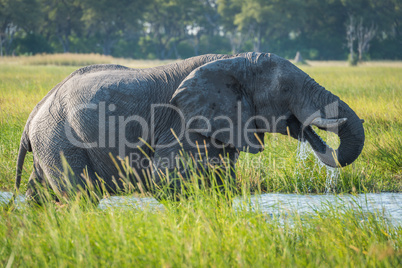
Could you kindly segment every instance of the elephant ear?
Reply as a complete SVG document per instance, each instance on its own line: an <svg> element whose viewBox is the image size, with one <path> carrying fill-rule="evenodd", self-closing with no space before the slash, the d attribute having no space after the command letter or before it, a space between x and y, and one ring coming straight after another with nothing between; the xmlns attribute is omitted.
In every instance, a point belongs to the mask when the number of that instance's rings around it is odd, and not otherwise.
<svg viewBox="0 0 402 268"><path fill-rule="evenodd" d="M184 116L187 130L198 132L203 135L220 141L225 144L229 144L235 147L239 150L254 153L261 151L264 134L256 132L257 128L255 122L252 118L255 114L254 106L246 94L247 90L245 83L245 58L238 57L234 58L219 60L208 63L192 71L180 85L175 92L171 100L171 104L177 106L182 112Z"/></svg>

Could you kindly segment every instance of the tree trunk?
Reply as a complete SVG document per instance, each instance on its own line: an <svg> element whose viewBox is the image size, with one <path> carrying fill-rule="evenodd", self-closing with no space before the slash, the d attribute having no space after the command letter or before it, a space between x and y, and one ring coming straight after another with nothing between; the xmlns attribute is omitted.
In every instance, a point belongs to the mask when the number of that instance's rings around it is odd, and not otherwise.
<svg viewBox="0 0 402 268"><path fill-rule="evenodd" d="M354 42L356 38L356 26L354 17L351 15L349 15L349 20L346 26L346 34L347 46L349 49L349 60L350 64L355 65L354 45Z"/></svg>
<svg viewBox="0 0 402 268"><path fill-rule="evenodd" d="M63 36L59 35L57 35L58 38L61 44L62 44L63 50L64 53L68 53L69 51L69 42L68 37L63 38Z"/></svg>
<svg viewBox="0 0 402 268"><path fill-rule="evenodd" d="M369 48L369 44L376 34L377 28L373 22L370 28L364 26L363 24L363 20L362 18L356 28L356 37L358 46L359 60L361 62L363 58L363 54L368 51Z"/></svg>
<svg viewBox="0 0 402 268"><path fill-rule="evenodd" d="M103 54L106 55L110 55L111 53L111 42L109 40L105 40L104 42L103 49Z"/></svg>
<svg viewBox="0 0 402 268"><path fill-rule="evenodd" d="M256 52L260 52L261 42L261 27L259 26L257 26L257 29L256 34L253 40L253 51Z"/></svg>

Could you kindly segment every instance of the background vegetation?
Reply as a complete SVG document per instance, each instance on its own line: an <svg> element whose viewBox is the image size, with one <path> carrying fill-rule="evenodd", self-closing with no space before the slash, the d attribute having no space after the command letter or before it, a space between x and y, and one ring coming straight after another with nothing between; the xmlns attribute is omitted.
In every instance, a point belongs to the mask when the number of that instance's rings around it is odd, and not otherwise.
<svg viewBox="0 0 402 268"><path fill-rule="evenodd" d="M19 55L43 53L95 53L119 57L141 59L170 59L183 58L206 53L235 53L245 51L262 51L275 53L284 57L293 58L298 50L306 60L350 59L353 64L357 60L380 59L402 59L402 2L397 0L194 0L30 0L0 0L0 55Z"/></svg>

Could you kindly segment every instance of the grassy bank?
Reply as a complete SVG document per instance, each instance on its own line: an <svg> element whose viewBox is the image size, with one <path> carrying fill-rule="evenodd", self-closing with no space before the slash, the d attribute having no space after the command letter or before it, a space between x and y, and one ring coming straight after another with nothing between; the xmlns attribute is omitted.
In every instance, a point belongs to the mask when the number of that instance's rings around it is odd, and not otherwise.
<svg viewBox="0 0 402 268"><path fill-rule="evenodd" d="M354 164L340 170L336 182L329 183L326 169L317 164L314 156L310 155L304 162L300 162L296 153L298 144L296 140L277 134L265 134L265 151L257 155L242 154L237 166L237 174L240 182L246 182L252 190L259 189L268 192L311 193L336 192L361 192L402 191L402 131L401 103L402 95L402 66L394 63L387 67L384 63L372 63L368 66L357 67L331 66L327 63L320 66L302 66L302 68L318 82L346 102L365 122L366 143L361 155ZM12 190L16 160L20 136L30 112L49 90L77 68L76 66L32 65L30 63L45 61L47 56L43 56L45 59L32 57L28 60L29 64L23 64L24 58L1 59L0 64L0 190ZM82 62L75 56L78 66L88 63L118 62L119 59L90 56L82 56ZM23 190L32 169L32 155L28 154L23 173ZM126 65L142 67L161 64L166 62L125 61ZM329 133L320 131L321 136L331 144L336 145L338 139ZM67 58L62 55L58 58L53 56L55 61L62 62Z"/></svg>
<svg viewBox="0 0 402 268"><path fill-rule="evenodd" d="M80 54L67 53L63 54L39 54L32 56L22 56L14 57L12 56L0 57L0 64L17 65L50 66L73 66L75 67L80 66L84 66L96 64L117 64L124 65L130 67L141 68L145 68L154 66L158 65L162 65L173 61L174 60L136 60L120 58L113 58L112 56L108 56L97 54Z"/></svg>
<svg viewBox="0 0 402 268"><path fill-rule="evenodd" d="M166 203L164 209L157 210L150 207L143 209L110 209L102 210L76 202L70 203L68 207L60 208L51 204L39 209L25 208L10 213L0 212L0 264L18 266L41 267L45 266L60 267L124 267L129 266L152 267L273 267L337 266L364 267L396 267L402 263L402 227L392 225L380 214L364 213L360 208L336 207L329 204L315 213L301 215L290 211L276 215L269 215L256 211L247 211L247 203L235 210L221 199L215 196L202 194L179 204Z"/></svg>

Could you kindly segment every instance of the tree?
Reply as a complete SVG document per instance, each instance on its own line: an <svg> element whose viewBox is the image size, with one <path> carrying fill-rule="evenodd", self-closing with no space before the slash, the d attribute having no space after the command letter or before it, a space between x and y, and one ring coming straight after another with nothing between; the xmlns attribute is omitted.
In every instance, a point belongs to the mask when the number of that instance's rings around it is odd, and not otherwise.
<svg viewBox="0 0 402 268"><path fill-rule="evenodd" d="M180 57L177 48L178 43L187 39L189 30L197 28L197 18L199 18L200 11L203 7L202 2L197 0L154 0L146 12L146 22L148 27L147 32L154 40L156 44L156 53L159 59L163 59L170 58L173 52L176 58ZM193 32L193 34L198 34L197 32Z"/></svg>
<svg viewBox="0 0 402 268"><path fill-rule="evenodd" d="M43 12L45 15L44 23L42 26L42 31L48 38L52 36L56 36L61 44L63 49L63 52L66 53L70 51L70 38L73 33L80 34L82 33L83 27L81 19L83 10L79 0L41 0L42 8Z"/></svg>
<svg viewBox="0 0 402 268"><path fill-rule="evenodd" d="M261 45L263 37L270 38L273 33L278 27L283 27L279 24L284 21L278 15L280 12L278 2L274 0L265 1L263 0L245 0L241 2L241 11L235 15L235 19L234 22L237 26L239 31L244 33L248 33L253 45L253 51L261 51ZM286 1L283 1L282 4L283 5Z"/></svg>
<svg viewBox="0 0 402 268"><path fill-rule="evenodd" d="M86 0L82 1L83 6L83 16L82 20L85 24L88 37L90 35L94 36L101 41L101 45L103 49L103 54L110 55L113 47L119 40L130 34L130 32L138 30L146 7L150 1L142 0L138 0L134 1L130 0L115 0L111 2L107 0Z"/></svg>
<svg viewBox="0 0 402 268"><path fill-rule="evenodd" d="M377 30L377 26L375 26L373 22L370 27L365 26L363 23L363 19L361 18L359 23L358 23L356 27L356 31L357 47L359 55L359 61L362 61L363 57L363 54L367 52L369 48L370 41L375 37Z"/></svg>
<svg viewBox="0 0 402 268"><path fill-rule="evenodd" d="M190 25L187 26L187 33L188 37L187 39L192 46L194 50L194 55L199 55L200 45L202 36L208 36L211 41L215 35L219 35L220 31L220 26L219 22L220 17L217 9L218 7L215 0L198 0L198 5L194 6L195 9L193 13L194 15Z"/></svg>
<svg viewBox="0 0 402 268"><path fill-rule="evenodd" d="M346 32L347 46L349 50L349 61L351 65L356 65L357 62L354 53L354 42L356 38L356 25L354 17L350 15L349 18L348 22L346 25Z"/></svg>
<svg viewBox="0 0 402 268"><path fill-rule="evenodd" d="M298 34L294 40L300 51L308 58L311 52L316 52L315 59L344 59L347 54L344 44L345 40L345 30L344 26L348 18L348 14L342 4L339 0L310 0L306 1L303 1L298 10L296 24L292 26Z"/></svg>
<svg viewBox="0 0 402 268"><path fill-rule="evenodd" d="M349 49L349 59L352 65L356 65L356 60L362 61L363 57L363 54L367 52L369 48L370 41L375 37L377 29L373 22L370 27L364 26L362 17L357 23L354 16L350 15L349 20L346 26L346 33L347 45ZM357 40L357 44L358 58L354 56L354 41Z"/></svg>
<svg viewBox="0 0 402 268"><path fill-rule="evenodd" d="M402 47L402 1L398 0L368 0L368 4L370 12L370 16L362 16L367 27L371 25L369 24L374 22L376 30L376 36L370 43L371 50L370 55L375 57L384 58L384 57L393 59L402 58L402 50L399 48Z"/></svg>
<svg viewBox="0 0 402 268"><path fill-rule="evenodd" d="M221 15L230 18L232 22L226 21L225 23L229 38L232 39L237 36L239 41L234 43L241 44L243 40L240 38L251 40L254 51L261 51L264 38L266 44L269 43L270 39L287 38L292 29L293 25L296 25L297 11L299 7L299 1L293 0L222 0L217 2L220 4L219 10Z"/></svg>
<svg viewBox="0 0 402 268"><path fill-rule="evenodd" d="M18 30L22 29L26 31L34 30L41 22L40 9L39 5L37 1L29 0L0 0L0 55L9 54L12 43L15 35Z"/></svg>
<svg viewBox="0 0 402 268"><path fill-rule="evenodd" d="M374 58L402 59L402 0L206 0L117 0L113 1L105 0L0 0L0 54L49 52L53 51L100 52L121 56L141 58L173 58L188 57L204 53L237 53L243 51L270 51L291 59L298 50L307 59L344 59L350 53L357 59L362 59L370 52L369 57Z"/></svg>
<svg viewBox="0 0 402 268"><path fill-rule="evenodd" d="M232 54L238 53L241 48L246 40L247 36L239 30L237 25L235 23L235 16L240 13L242 8L241 1L227 0L217 0L218 9L217 10L221 17L220 22L221 20L221 25L223 32L224 30L224 35L228 37L230 41Z"/></svg>

